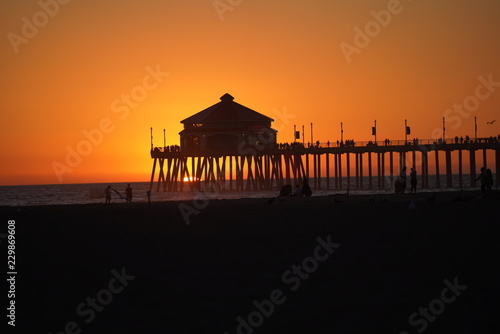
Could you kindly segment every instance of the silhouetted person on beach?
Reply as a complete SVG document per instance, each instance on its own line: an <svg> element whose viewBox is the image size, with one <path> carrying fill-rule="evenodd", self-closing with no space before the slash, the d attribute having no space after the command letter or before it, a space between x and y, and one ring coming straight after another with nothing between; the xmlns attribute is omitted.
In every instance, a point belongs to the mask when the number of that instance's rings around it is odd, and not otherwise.
<svg viewBox="0 0 500 334"><path fill-rule="evenodd" d="M490 193L492 191L492 187L494 183L493 177L491 169L486 169L485 174L485 179L486 187Z"/></svg>
<svg viewBox="0 0 500 334"><path fill-rule="evenodd" d="M279 197L287 197L291 196L292 192L292 186L290 185L285 185L281 188Z"/></svg>
<svg viewBox="0 0 500 334"><path fill-rule="evenodd" d="M395 192L398 193L405 193L406 187L406 166L403 166L399 176L396 180L395 183Z"/></svg>
<svg viewBox="0 0 500 334"><path fill-rule="evenodd" d="M302 195L302 189L298 183L296 186L295 192L295 196L297 197L301 197Z"/></svg>
<svg viewBox="0 0 500 334"><path fill-rule="evenodd" d="M481 167L479 176L478 177L476 180L477 182L479 179L480 183L480 188L483 193L487 192L486 191L486 171L484 167Z"/></svg>
<svg viewBox="0 0 500 334"><path fill-rule="evenodd" d="M111 185L108 185L105 189L105 203L111 203Z"/></svg>
<svg viewBox="0 0 500 334"><path fill-rule="evenodd" d="M126 191L126 201L128 202L132 202L132 189L130 185L131 184L128 184L125 193Z"/></svg>
<svg viewBox="0 0 500 334"><path fill-rule="evenodd" d="M416 193L417 183L417 173L415 169L413 168L411 168L410 171L410 182L411 188L410 192L413 193L413 192Z"/></svg>
<svg viewBox="0 0 500 334"><path fill-rule="evenodd" d="M406 177L407 177L406 173L407 167L405 166L404 165L400 173L400 176L403 181L406 182Z"/></svg>
<svg viewBox="0 0 500 334"><path fill-rule="evenodd" d="M303 196L310 197L312 195L312 191L308 183L308 178L306 177L303 178L302 194Z"/></svg>
<svg viewBox="0 0 500 334"><path fill-rule="evenodd" d="M150 208L151 201L150 203L151 196L151 192L149 189L146 194L147 194L148 201L148 205Z"/></svg>

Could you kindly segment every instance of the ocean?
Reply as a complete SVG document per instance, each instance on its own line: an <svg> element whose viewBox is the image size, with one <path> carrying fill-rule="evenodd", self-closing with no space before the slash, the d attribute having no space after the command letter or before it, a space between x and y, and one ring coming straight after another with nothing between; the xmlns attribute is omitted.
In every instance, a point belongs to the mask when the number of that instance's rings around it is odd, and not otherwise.
<svg viewBox="0 0 500 334"><path fill-rule="evenodd" d="M0 206L24 206L99 203L104 203L104 188L109 184L124 197L112 192L112 203L124 203L126 183L91 183L89 184L65 184L10 186L0 186ZM155 181L151 195L151 201L155 202L162 201L187 201L199 198L218 199L261 198L270 198L279 195L279 189L268 191L209 191L191 192L188 185L184 187L184 191L180 192L156 192L157 183ZM446 188L446 180L444 175L440 175L440 188L436 188L436 175L429 175L429 189L419 189L421 182L419 177L417 190L426 192L445 191L460 191L458 175L453 175L453 188ZM363 177L364 190L355 190L355 178L351 177L351 185L350 194L375 194L394 193L393 187L387 179L383 190L368 190L368 177ZM147 202L147 191L149 187L149 182L130 183L133 190L133 202ZM321 179L321 188L313 191L313 196L346 193L347 189L347 178L343 177L342 181L343 185L342 190L326 189L326 178ZM463 175L463 191L478 189L478 187L470 187L469 175ZM378 178L372 177L372 184L375 189L378 185ZM333 179L330 179L330 188L334 186ZM409 191L409 182L407 182L407 191ZM311 188L313 185L312 179L310 180Z"/></svg>

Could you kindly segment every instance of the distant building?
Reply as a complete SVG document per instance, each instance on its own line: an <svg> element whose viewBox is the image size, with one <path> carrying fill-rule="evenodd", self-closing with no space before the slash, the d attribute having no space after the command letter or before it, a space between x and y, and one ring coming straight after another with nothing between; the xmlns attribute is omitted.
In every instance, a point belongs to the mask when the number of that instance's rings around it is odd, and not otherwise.
<svg viewBox="0 0 500 334"><path fill-rule="evenodd" d="M235 153L243 154L242 151L253 146L262 150L276 148L276 141L277 131L271 128L271 123L275 120L235 102L233 96L226 93L220 98L220 102L209 107L181 121L185 128L180 133L181 151L189 153Z"/></svg>

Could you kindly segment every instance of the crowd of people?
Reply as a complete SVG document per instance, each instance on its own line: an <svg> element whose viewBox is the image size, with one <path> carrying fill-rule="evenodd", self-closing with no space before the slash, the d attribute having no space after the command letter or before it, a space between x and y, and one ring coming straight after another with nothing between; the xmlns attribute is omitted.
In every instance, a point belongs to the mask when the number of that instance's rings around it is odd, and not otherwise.
<svg viewBox="0 0 500 334"><path fill-rule="evenodd" d="M334 147L335 143L328 141L322 144L319 140L313 143L311 142L304 143L298 142L290 142L276 143L276 148L290 150L308 148L317 148L326 147L321 145L326 145L327 148ZM496 136L491 136L487 138L481 138L473 139L468 136L462 137L457 136L448 141L461 144L474 143L496 143L500 142L500 135ZM152 152L159 152L174 153L181 152L181 147L178 145L171 145L164 147L158 147L152 148ZM356 146L356 142L352 139L344 140L336 140L336 147L352 147ZM406 141L406 145L418 145L422 142L418 138L414 138L411 140ZM382 142L372 141L366 142L366 146L370 147L377 146ZM390 146L393 142L387 138L382 141L384 146ZM434 140L434 144L444 144L447 142L442 138Z"/></svg>
<svg viewBox="0 0 500 334"><path fill-rule="evenodd" d="M496 143L500 142L500 135L499 135L495 137L491 136L487 138L482 138L472 139L468 136L465 136L465 138L461 136L461 137L456 136L454 139L454 141L456 144L461 143L483 143L481 142L490 143Z"/></svg>
<svg viewBox="0 0 500 334"><path fill-rule="evenodd" d="M494 180L492 172L490 168L481 167L479 175L476 179L476 181L480 181L480 188L483 193L491 192L494 184ZM396 179L394 185L396 193L405 193L407 185L406 181L407 179L407 175L406 173L407 167L403 166L399 175ZM410 193L416 193L417 189L417 172L414 168L410 168Z"/></svg>
<svg viewBox="0 0 500 334"><path fill-rule="evenodd" d="M354 147L355 145L355 141L351 139L344 141L343 143L342 139L338 145L340 147Z"/></svg>
<svg viewBox="0 0 500 334"><path fill-rule="evenodd" d="M287 143L279 143L275 145L279 149L283 149L306 148L322 148L327 147L325 148L335 147L335 143L337 147L355 147L356 143L352 138L347 140L337 140L336 143L334 141L333 143L328 140L326 143L321 143L319 140L314 143L308 142L303 144L299 142ZM365 146L379 146L378 142L372 141L368 141ZM383 142L384 146L388 146L391 144L391 140L385 138Z"/></svg>
<svg viewBox="0 0 500 334"><path fill-rule="evenodd" d="M178 145L169 145L171 146L166 146L162 148L158 147L156 147L152 150L155 152L168 152L172 153L177 152L181 152L181 147Z"/></svg>
<svg viewBox="0 0 500 334"><path fill-rule="evenodd" d="M299 142L294 142L290 143L284 142L286 143L279 143L276 145L278 149L289 149L300 148L304 148L304 146L303 144Z"/></svg>
<svg viewBox="0 0 500 334"><path fill-rule="evenodd" d="M302 179L299 182L293 191L291 185L285 185L281 188L279 197L287 197L291 196L298 197L309 197L312 195L312 191L309 185L307 176Z"/></svg>

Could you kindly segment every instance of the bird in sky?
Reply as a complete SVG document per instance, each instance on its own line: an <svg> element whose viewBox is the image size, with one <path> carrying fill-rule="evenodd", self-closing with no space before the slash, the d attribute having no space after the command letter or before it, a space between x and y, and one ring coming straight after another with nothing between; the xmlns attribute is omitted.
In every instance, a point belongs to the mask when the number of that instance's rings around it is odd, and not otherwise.
<svg viewBox="0 0 500 334"><path fill-rule="evenodd" d="M496 120L492 120L492 121L486 123L489 124L494 124L492 123L496 122Z"/></svg>

